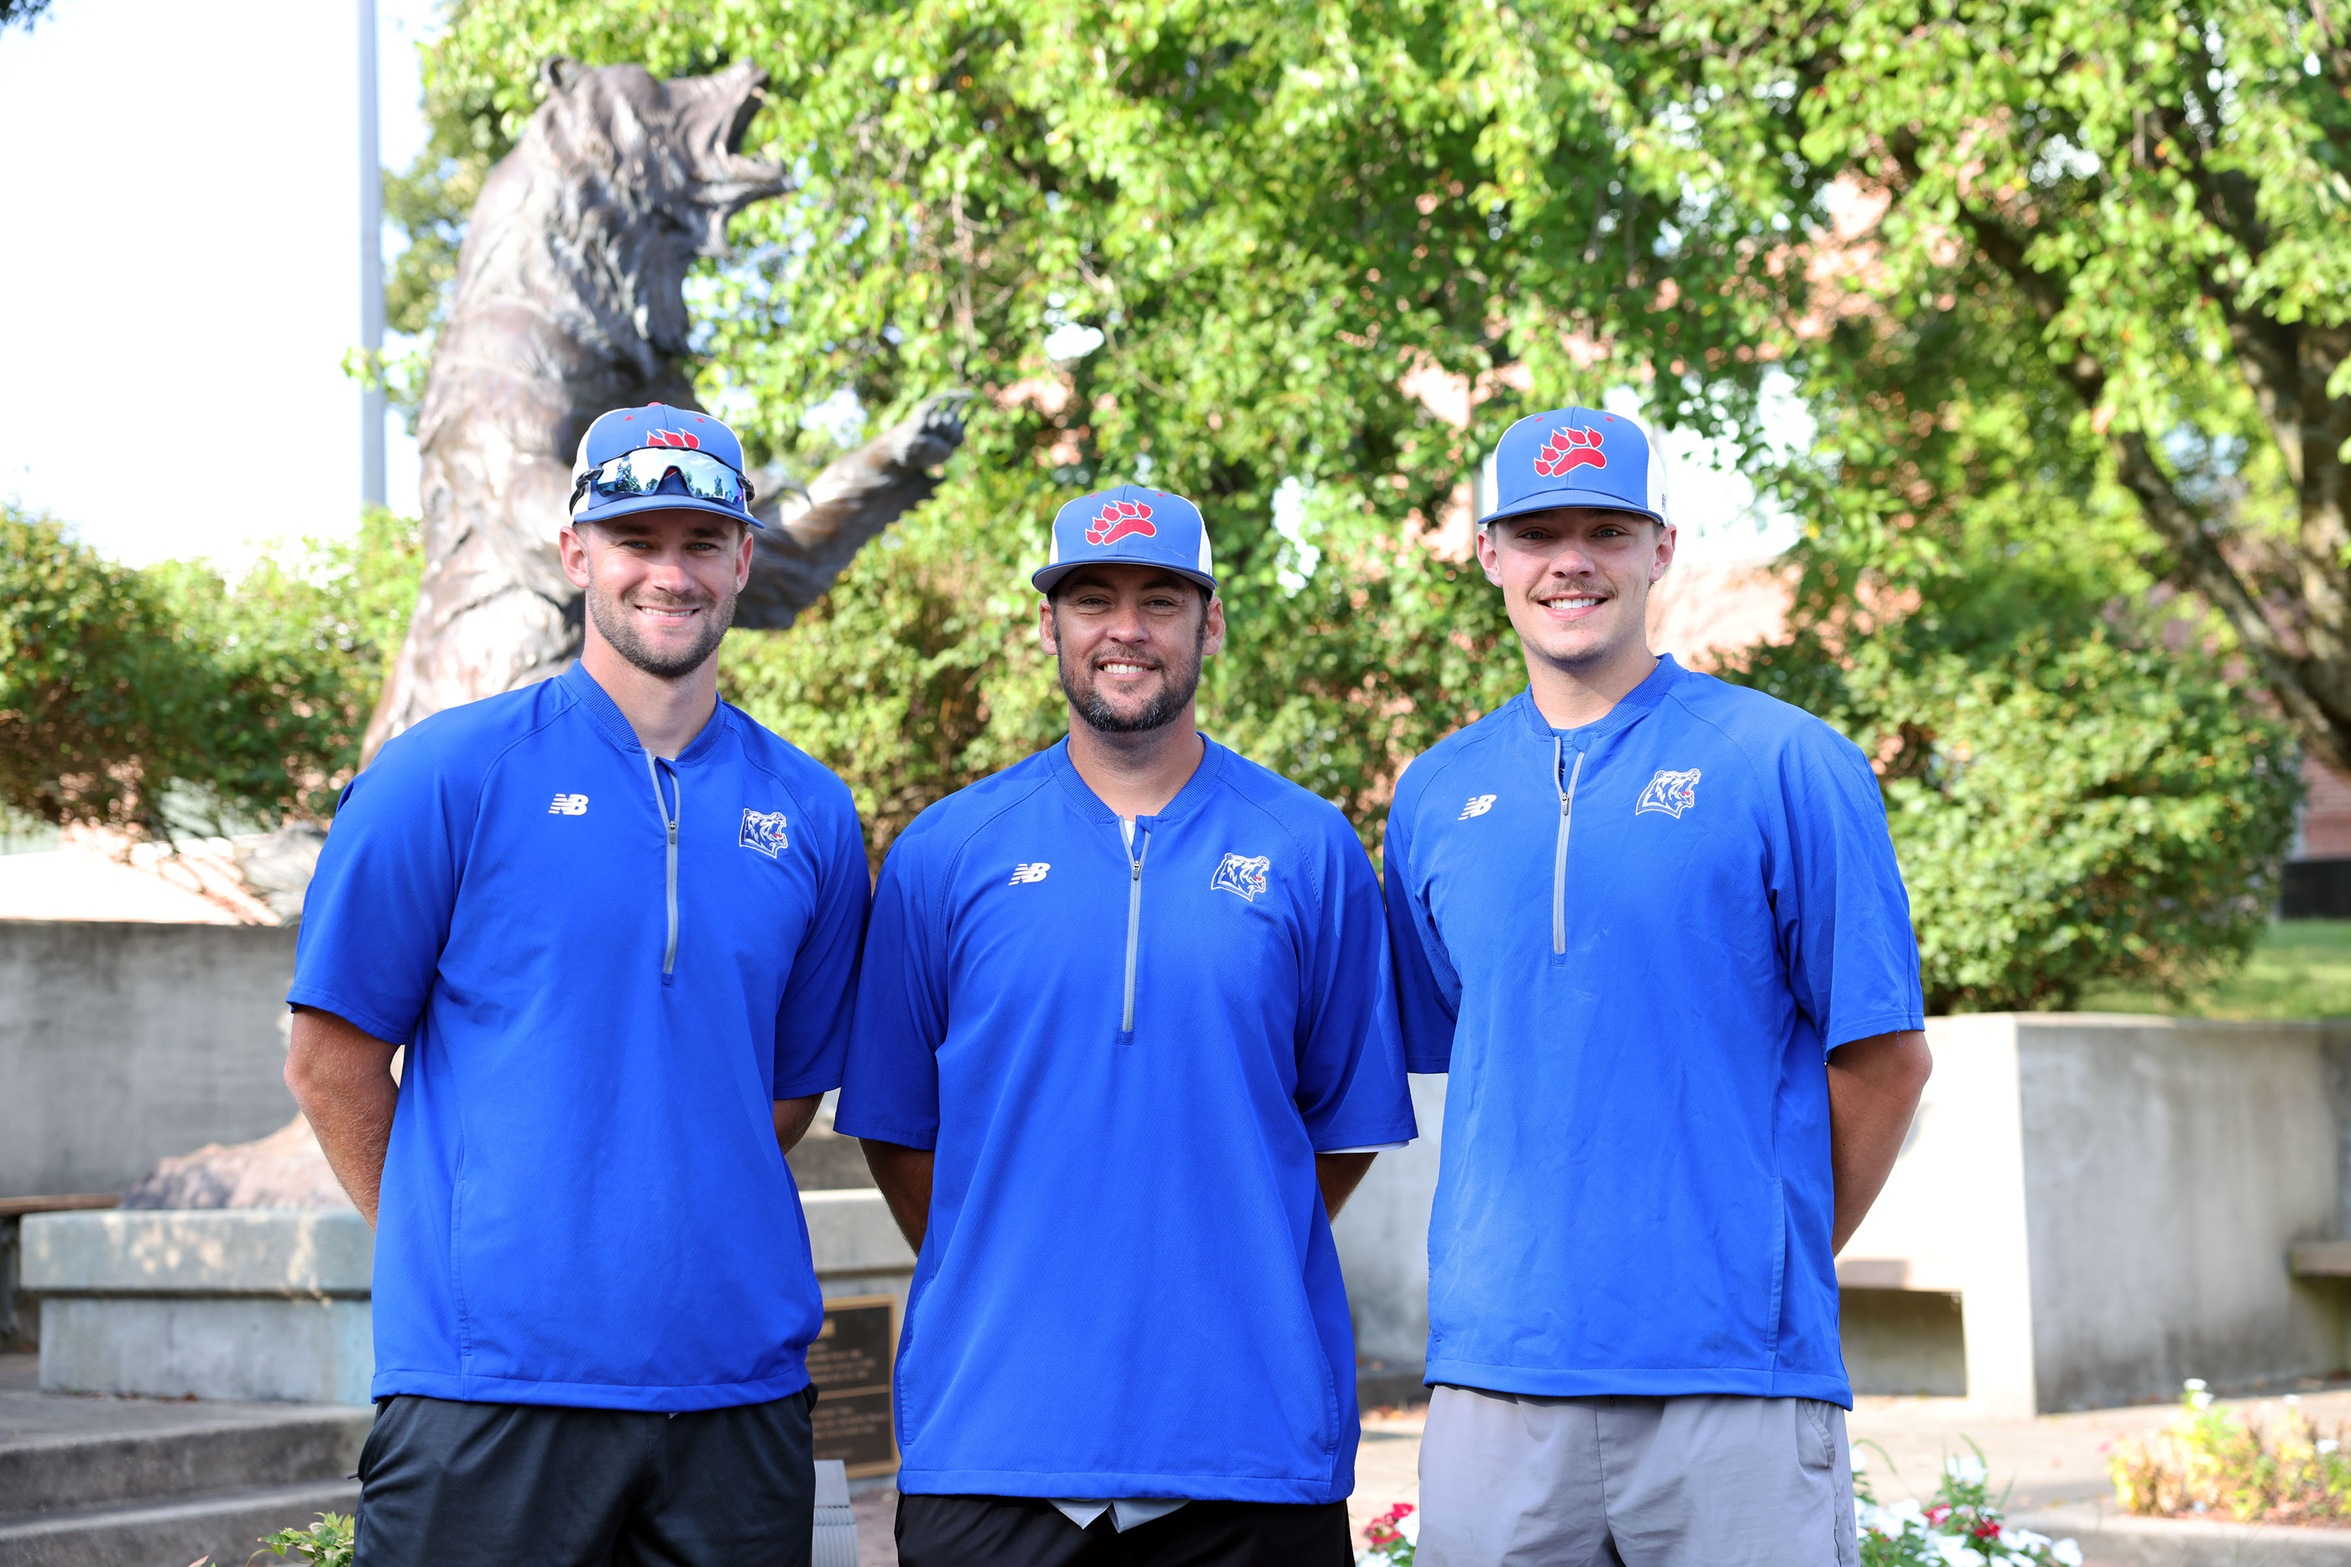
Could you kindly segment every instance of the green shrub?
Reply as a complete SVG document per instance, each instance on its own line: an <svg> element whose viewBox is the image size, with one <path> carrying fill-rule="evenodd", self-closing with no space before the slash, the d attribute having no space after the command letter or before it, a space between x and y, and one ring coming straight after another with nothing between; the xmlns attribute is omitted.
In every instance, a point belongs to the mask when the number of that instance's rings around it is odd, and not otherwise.
<svg viewBox="0 0 2351 1567"><path fill-rule="evenodd" d="M201 562L170 562L138 571L106 561L52 519L0 507L0 806L49 823L101 822L150 833L325 815L356 764L359 739L412 604L422 559L411 524L378 512L350 540L301 543L232 584Z"/></svg>

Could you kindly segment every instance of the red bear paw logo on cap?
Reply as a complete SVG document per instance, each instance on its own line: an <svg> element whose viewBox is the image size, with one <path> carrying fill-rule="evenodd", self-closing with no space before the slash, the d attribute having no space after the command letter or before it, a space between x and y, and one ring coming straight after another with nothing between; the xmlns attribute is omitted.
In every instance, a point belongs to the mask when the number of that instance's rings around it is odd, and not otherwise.
<svg viewBox="0 0 2351 1567"><path fill-rule="evenodd" d="M1544 448L1536 456L1532 467L1540 477L1557 477L1577 467L1588 466L1605 468L1607 463L1600 432L1562 427L1554 430Z"/></svg>
<svg viewBox="0 0 2351 1567"><path fill-rule="evenodd" d="M689 432L680 430L655 430L647 433L646 441L647 447L686 449L699 449L700 443L698 437Z"/></svg>
<svg viewBox="0 0 2351 1567"><path fill-rule="evenodd" d="M1156 527L1148 520L1152 509L1148 504L1135 501L1120 501L1107 504L1088 525L1084 536L1089 544L1105 546L1129 536L1156 536Z"/></svg>

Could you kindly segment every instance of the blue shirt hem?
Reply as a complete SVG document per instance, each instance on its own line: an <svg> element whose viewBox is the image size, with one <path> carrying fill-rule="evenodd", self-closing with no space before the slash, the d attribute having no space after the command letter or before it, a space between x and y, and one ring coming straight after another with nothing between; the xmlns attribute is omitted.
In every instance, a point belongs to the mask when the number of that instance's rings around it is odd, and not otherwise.
<svg viewBox="0 0 2351 1567"><path fill-rule="evenodd" d="M1913 1009L1866 1014L1858 1021L1849 1023L1837 1019L1837 1027L1823 1032L1829 1040L1824 1055L1848 1043L1893 1032L1924 1030L1924 1018L1921 1010Z"/></svg>
<svg viewBox="0 0 2351 1567"><path fill-rule="evenodd" d="M305 1007L331 1014L387 1044L403 1046L410 1041L414 1031L414 1020L406 1027L396 1027L364 1006L355 1005L329 989L312 984L296 984L291 987L286 998L287 1005Z"/></svg>
<svg viewBox="0 0 2351 1567"><path fill-rule="evenodd" d="M1399 1143L1408 1144L1418 1139L1418 1126L1412 1119L1388 1123L1384 1128L1374 1127L1366 1129L1340 1128L1326 1131L1312 1140L1313 1150L1318 1154L1336 1150L1347 1150L1382 1144Z"/></svg>
<svg viewBox="0 0 2351 1567"><path fill-rule="evenodd" d="M1504 1366L1431 1358L1423 1382L1496 1392L1555 1397L1726 1395L1809 1398L1851 1408L1853 1399L1846 1376L1735 1368L1615 1368L1569 1369Z"/></svg>
<svg viewBox="0 0 2351 1567"><path fill-rule="evenodd" d="M901 1468L896 1489L906 1495L974 1495L1041 1498L1166 1499L1284 1503L1319 1505L1345 1500L1354 1490L1352 1469L1333 1476L1305 1478L1210 1475L1170 1475L1073 1471L1047 1472Z"/></svg>
<svg viewBox="0 0 2351 1567"><path fill-rule="evenodd" d="M887 1142L923 1151L935 1150L938 1134L936 1126L926 1129L853 1114L845 1114L836 1110L834 1129L838 1135Z"/></svg>
<svg viewBox="0 0 2351 1567"><path fill-rule="evenodd" d="M627 1411L674 1413L731 1408L768 1402L798 1393L810 1384L804 1365L788 1374L746 1382L675 1387L562 1383L412 1370L378 1370L371 1383L371 1398L412 1395L455 1401Z"/></svg>

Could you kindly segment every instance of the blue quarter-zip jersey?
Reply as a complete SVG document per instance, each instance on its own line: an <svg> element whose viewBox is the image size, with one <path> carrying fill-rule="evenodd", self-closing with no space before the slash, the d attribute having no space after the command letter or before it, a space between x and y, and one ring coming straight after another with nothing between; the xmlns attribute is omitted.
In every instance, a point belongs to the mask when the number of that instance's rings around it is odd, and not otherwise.
<svg viewBox="0 0 2351 1567"><path fill-rule="evenodd" d="M604 691L577 663L561 677L436 715L391 741L347 789L308 893L290 1001L336 1014L407 1052L382 1188L374 1272L375 1395L678 1412L769 1401L805 1387L804 1350L822 1324L820 1298L795 1187L775 1140L771 1103L837 1086L870 879L846 787L814 761L725 703L673 764L652 759Z"/></svg>
<svg viewBox="0 0 2351 1567"><path fill-rule="evenodd" d="M1385 872L1404 1034L1413 1071L1450 1072L1431 1244L1429 1383L1547 1396L1723 1393L1851 1401L1839 1348L1826 1052L1851 1040L1923 1026L1916 948L1877 783L1860 750L1813 717L1766 696L1679 668L1669 656L1601 721L1554 732L1526 693L1417 758L1401 778L1387 829Z"/></svg>
<svg viewBox="0 0 2351 1567"><path fill-rule="evenodd" d="M1146 1497L1326 1503L1349 1495L1357 1436L1353 1347L1342 1278L1315 1178L1315 1152L1403 1142L1415 1132L1395 1025L1378 888L1361 844L1333 806L1211 741L1194 776L1163 812L1136 819L1133 841L1069 763L1065 742L934 806L897 840L880 876L837 1129L936 1153L933 1192L897 1369L902 1492L1117 1499Z"/></svg>

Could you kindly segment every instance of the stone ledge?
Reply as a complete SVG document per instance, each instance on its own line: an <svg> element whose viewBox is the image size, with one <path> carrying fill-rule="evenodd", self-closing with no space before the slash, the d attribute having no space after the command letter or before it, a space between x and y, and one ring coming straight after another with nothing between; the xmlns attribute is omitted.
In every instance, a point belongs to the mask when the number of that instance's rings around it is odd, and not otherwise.
<svg viewBox="0 0 2351 1567"><path fill-rule="evenodd" d="M23 1220L19 1288L32 1294L87 1296L135 1295L259 1296L285 1298L366 1298L371 1288L373 1236L356 1210L152 1210L38 1214Z"/></svg>
<svg viewBox="0 0 2351 1567"><path fill-rule="evenodd" d="M911 1273L917 1261L890 1214L881 1192L869 1188L802 1192L801 1200L810 1238L814 1269L820 1276L853 1273Z"/></svg>
<svg viewBox="0 0 2351 1567"><path fill-rule="evenodd" d="M2095 1502L2044 1509L2016 1517L2015 1523L2056 1538L2073 1537L2081 1547L2087 1567L2351 1567L2351 1528L2342 1529L2249 1524L2203 1519L2148 1518L2120 1512L2111 1503Z"/></svg>

